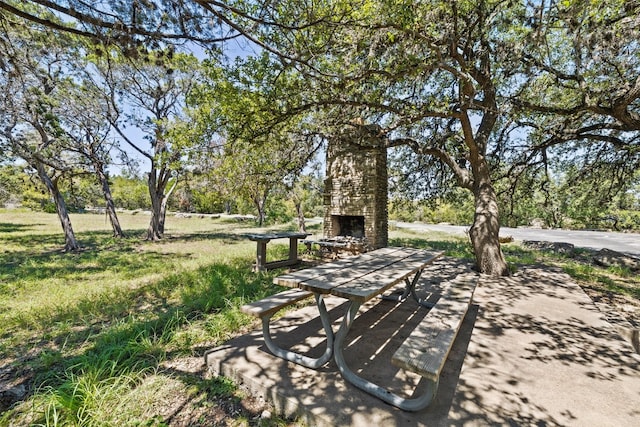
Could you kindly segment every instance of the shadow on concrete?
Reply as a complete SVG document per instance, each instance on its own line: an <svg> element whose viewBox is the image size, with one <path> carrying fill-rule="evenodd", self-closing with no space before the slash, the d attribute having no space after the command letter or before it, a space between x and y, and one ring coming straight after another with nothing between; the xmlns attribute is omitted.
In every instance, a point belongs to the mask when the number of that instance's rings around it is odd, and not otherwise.
<svg viewBox="0 0 640 427"><path fill-rule="evenodd" d="M640 363L633 350L615 331L586 295L566 274L550 269L525 269L510 278L484 278L473 300L481 307L465 361L465 371L458 384L456 399L452 411L460 424L499 425L596 425L601 426L640 425L640 407L632 403L640 398Z"/></svg>
<svg viewBox="0 0 640 427"><path fill-rule="evenodd" d="M316 370L308 369L272 356L265 347L260 330L237 338L205 355L209 369L245 385L253 394L271 400L279 413L298 416L309 425L328 426L420 425L435 426L470 425L640 425L640 412L636 403L640 397L639 359L630 345L618 336L586 295L567 275L557 271L528 268L508 278L481 277L474 299L443 370L437 395L429 408L413 413L399 410L355 388L341 378L333 361ZM392 354L428 312L410 300L402 304L374 299L361 308L345 343L345 359L356 373L399 394L410 396L421 391L421 377L397 368L390 363ZM277 343L318 356L324 349L325 342L315 306L311 305L287 314L275 322L272 329ZM421 297L437 294L440 283L470 269L472 265L445 259L436 263L425 272L419 286ZM343 299L328 297L327 305L336 331L347 307Z"/></svg>

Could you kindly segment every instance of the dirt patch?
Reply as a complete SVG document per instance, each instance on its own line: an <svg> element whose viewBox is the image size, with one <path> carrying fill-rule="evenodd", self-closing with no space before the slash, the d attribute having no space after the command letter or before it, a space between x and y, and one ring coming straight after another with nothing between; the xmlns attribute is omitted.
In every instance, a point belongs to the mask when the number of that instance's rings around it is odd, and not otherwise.
<svg viewBox="0 0 640 427"><path fill-rule="evenodd" d="M224 395L220 396L211 396L206 393L199 393L185 401L184 396L177 396L171 401L162 403L168 406L169 414L163 417L163 424L173 427L194 426L238 426L238 418L248 421L250 425L258 425L270 417L273 411L269 404L263 400L241 391L231 396ZM181 376L182 381L194 383L200 383L204 380L211 379L211 375L207 372L203 357L181 357L163 363L162 369L172 374Z"/></svg>
<svg viewBox="0 0 640 427"><path fill-rule="evenodd" d="M4 359L0 364L0 413L4 412L16 403L24 399L28 394L31 387L31 383L33 379L33 374L30 369L17 365L11 361Z"/></svg>

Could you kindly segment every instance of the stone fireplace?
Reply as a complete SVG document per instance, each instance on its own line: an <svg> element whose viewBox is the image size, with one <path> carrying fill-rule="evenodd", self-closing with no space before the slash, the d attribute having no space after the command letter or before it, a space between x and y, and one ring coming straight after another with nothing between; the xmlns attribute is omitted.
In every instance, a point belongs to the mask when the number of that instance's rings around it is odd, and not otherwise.
<svg viewBox="0 0 640 427"><path fill-rule="evenodd" d="M388 221L387 198L388 181L387 168L387 154L383 139L379 134L377 127L360 125L350 129L329 141L327 151L324 202L325 212L323 233L324 239L340 242L346 242L351 250L365 251L388 246Z"/></svg>

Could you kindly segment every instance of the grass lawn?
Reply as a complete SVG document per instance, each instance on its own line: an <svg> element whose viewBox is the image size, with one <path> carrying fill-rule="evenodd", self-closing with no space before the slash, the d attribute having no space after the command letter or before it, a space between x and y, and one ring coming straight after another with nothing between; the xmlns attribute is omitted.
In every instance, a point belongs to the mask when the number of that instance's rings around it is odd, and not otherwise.
<svg viewBox="0 0 640 427"><path fill-rule="evenodd" d="M271 280L283 270L257 274L250 272L256 245L240 234L253 230L251 224L211 218L167 218L166 238L161 242L142 241L150 217L143 214L120 213L120 221L128 237L114 240L106 216L94 214L72 214L72 223L83 249L77 253L61 253L64 241L56 215L16 210L0 210L0 393L0 426L23 425L145 426L184 425L290 425L296 421L260 417L265 404L253 401L227 379L206 377L193 366L201 365L204 351L257 325L255 320L238 311L241 305L281 290ZM625 270L610 271L594 268L579 257L569 259L508 245L503 250L511 264L549 263L562 266L595 295L637 306L640 299L640 280ZM418 235L408 231L390 230L390 244L446 250L446 255L471 259L469 245L462 239L441 235ZM269 244L269 255L284 259L289 251L287 242Z"/></svg>

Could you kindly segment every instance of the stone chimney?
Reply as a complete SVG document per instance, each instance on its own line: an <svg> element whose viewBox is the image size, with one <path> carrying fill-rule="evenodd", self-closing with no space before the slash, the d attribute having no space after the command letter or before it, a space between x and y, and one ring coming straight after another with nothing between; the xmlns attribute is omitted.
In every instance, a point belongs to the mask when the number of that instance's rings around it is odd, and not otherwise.
<svg viewBox="0 0 640 427"><path fill-rule="evenodd" d="M385 145L385 138L381 134L378 126L356 124L329 141L327 152L324 200L325 212L323 233L325 238L347 237L362 240L364 250L380 248L388 245L388 211L387 204L388 194L387 153Z"/></svg>

